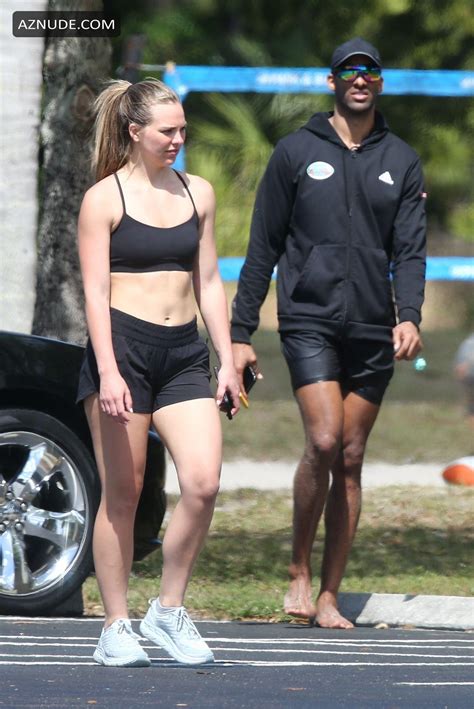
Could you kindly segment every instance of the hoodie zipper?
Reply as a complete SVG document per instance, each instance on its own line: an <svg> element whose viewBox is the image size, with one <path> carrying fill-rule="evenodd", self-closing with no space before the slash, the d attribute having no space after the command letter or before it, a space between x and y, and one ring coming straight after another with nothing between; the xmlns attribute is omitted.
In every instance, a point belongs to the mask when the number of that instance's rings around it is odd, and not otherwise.
<svg viewBox="0 0 474 709"><path fill-rule="evenodd" d="M343 160L344 172L346 203L346 209L348 217L348 233L346 255L346 264L344 286L344 298L343 311L341 323L341 328L345 327L348 311L348 304L349 298L348 294L349 284L349 278L351 266L352 227L353 205L353 186L354 182L353 175L353 168L351 164L347 165L347 161L356 159L359 148L350 149L346 147Z"/></svg>

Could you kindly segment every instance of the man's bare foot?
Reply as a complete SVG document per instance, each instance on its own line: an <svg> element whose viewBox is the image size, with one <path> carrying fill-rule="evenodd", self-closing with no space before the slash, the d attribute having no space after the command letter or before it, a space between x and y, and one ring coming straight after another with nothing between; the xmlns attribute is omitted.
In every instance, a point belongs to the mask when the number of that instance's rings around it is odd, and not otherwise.
<svg viewBox="0 0 474 709"><path fill-rule="evenodd" d="M284 609L286 614L301 618L313 618L316 614L316 608L312 600L312 592L310 579L298 577L291 580L289 590L284 598Z"/></svg>
<svg viewBox="0 0 474 709"><path fill-rule="evenodd" d="M341 615L338 609L336 601L332 597L328 598L323 595L318 598L316 605L315 621L319 627L335 629L350 629L354 628L353 623Z"/></svg>

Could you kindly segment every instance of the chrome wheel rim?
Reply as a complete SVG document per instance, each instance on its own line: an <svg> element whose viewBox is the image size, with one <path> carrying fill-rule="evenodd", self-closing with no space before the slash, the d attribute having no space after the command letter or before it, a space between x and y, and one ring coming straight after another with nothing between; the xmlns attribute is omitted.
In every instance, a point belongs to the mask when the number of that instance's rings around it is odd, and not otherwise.
<svg viewBox="0 0 474 709"><path fill-rule="evenodd" d="M69 455L58 445L44 436L25 431L0 433L0 594L12 596L26 596L46 591L60 583L77 562L86 542L90 509L84 483L77 466Z"/></svg>

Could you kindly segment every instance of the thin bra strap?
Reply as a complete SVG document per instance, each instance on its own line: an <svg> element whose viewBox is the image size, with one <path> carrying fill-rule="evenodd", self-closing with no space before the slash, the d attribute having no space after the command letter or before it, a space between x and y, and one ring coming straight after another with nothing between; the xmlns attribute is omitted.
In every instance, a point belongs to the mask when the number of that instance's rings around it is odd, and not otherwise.
<svg viewBox="0 0 474 709"><path fill-rule="evenodd" d="M191 193L184 179L178 171L173 168L172 168L175 173L183 185L188 194L193 205L194 211L196 215L197 216L198 216L198 212L197 211L196 206Z"/></svg>
<svg viewBox="0 0 474 709"><path fill-rule="evenodd" d="M123 211L125 215L126 213L126 207L123 193L121 185L118 177L116 173L114 173L114 176L116 180L120 194L123 206Z"/></svg>

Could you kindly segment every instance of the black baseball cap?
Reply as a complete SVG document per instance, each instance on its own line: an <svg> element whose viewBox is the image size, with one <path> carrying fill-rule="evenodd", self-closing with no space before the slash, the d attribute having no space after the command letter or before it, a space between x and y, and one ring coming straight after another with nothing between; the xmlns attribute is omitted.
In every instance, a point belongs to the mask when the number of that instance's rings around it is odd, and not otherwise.
<svg viewBox="0 0 474 709"><path fill-rule="evenodd" d="M331 69L334 69L342 64L353 55L364 55L371 59L377 67L382 67L381 58L379 52L373 45L361 38L357 37L351 39L340 45L334 50L331 60Z"/></svg>

